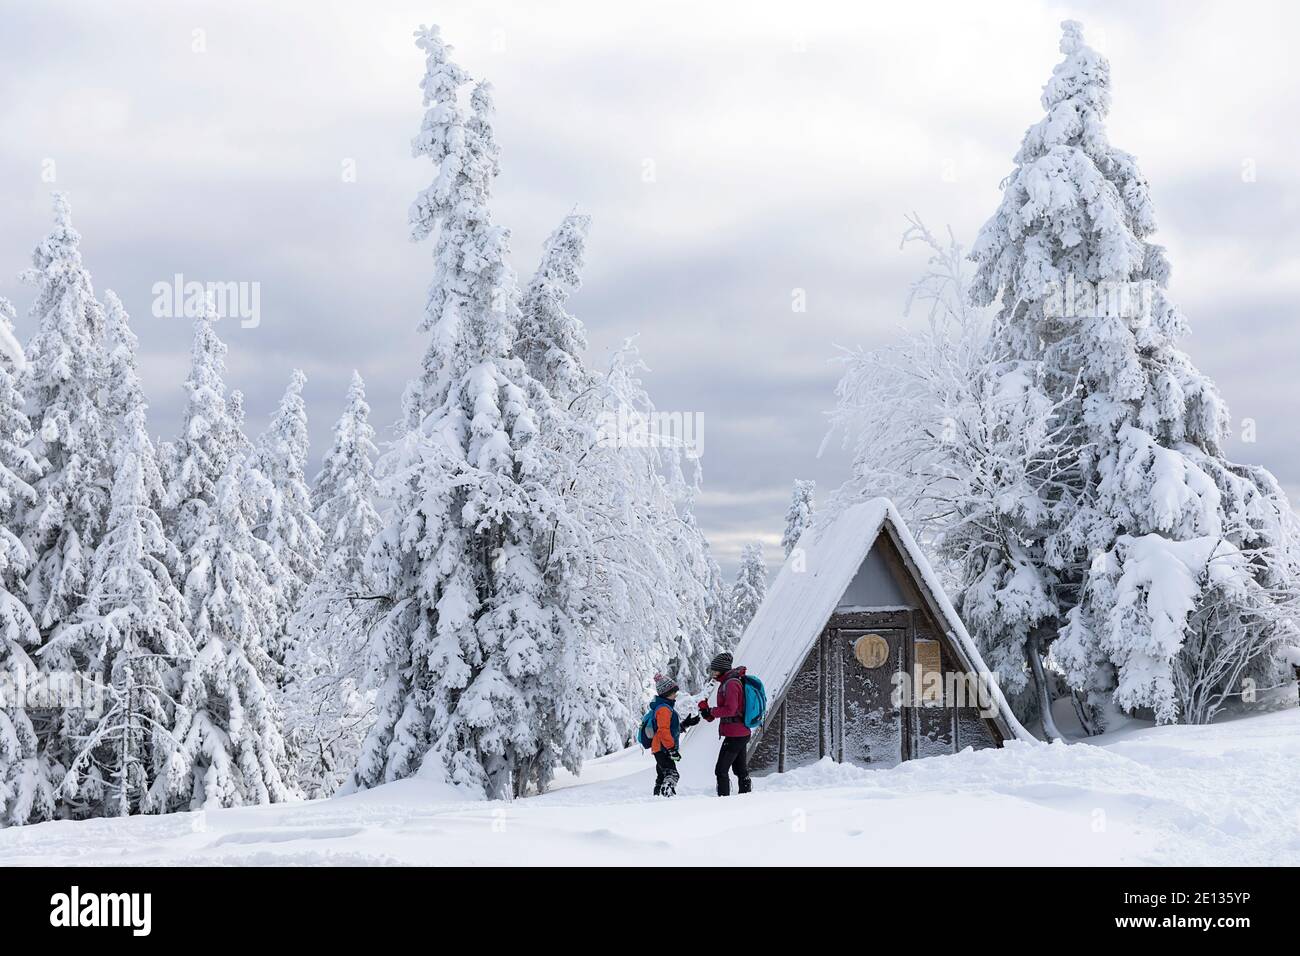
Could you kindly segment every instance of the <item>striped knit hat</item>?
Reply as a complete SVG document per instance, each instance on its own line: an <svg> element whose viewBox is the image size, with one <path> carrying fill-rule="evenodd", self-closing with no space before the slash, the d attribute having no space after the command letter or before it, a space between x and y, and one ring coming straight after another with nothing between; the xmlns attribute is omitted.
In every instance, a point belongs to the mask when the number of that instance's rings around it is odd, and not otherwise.
<svg viewBox="0 0 1300 956"><path fill-rule="evenodd" d="M659 696L666 697L670 694L679 690L679 686L673 678L660 674L656 674L654 678L656 692Z"/></svg>
<svg viewBox="0 0 1300 956"><path fill-rule="evenodd" d="M733 658L731 654L727 652L723 652L716 655L710 663L709 668L710 672L727 672L731 670L733 666Z"/></svg>

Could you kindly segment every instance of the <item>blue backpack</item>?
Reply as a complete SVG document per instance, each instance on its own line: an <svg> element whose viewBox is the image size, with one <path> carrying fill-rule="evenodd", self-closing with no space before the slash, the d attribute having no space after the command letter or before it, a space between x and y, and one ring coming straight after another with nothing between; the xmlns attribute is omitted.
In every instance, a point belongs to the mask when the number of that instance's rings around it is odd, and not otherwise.
<svg viewBox="0 0 1300 956"><path fill-rule="evenodd" d="M748 729L752 730L762 726L766 718L767 706L767 696L765 688L760 678L747 674L742 678L730 678L741 680L744 697L743 715L740 719Z"/></svg>
<svg viewBox="0 0 1300 956"><path fill-rule="evenodd" d="M654 717L655 709L651 708L643 717L640 726L637 738L643 749L650 749L654 732Z"/></svg>
<svg viewBox="0 0 1300 956"><path fill-rule="evenodd" d="M765 688L762 682L759 678L746 674L742 680L744 692L744 723L747 728L752 730L762 726L766 718L767 706L767 696Z"/></svg>
<svg viewBox="0 0 1300 956"><path fill-rule="evenodd" d="M656 729L655 724L655 715L658 709L666 706L671 708L670 704L659 701L657 697L642 718L637 736L638 741L644 749L650 749ZM670 729L675 738L680 739L680 724L678 716L672 708Z"/></svg>

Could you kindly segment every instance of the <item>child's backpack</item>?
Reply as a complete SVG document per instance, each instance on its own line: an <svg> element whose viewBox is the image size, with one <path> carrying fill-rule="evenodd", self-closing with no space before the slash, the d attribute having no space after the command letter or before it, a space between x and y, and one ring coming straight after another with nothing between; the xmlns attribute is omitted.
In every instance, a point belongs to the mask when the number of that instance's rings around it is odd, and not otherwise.
<svg viewBox="0 0 1300 956"><path fill-rule="evenodd" d="M762 682L759 678L746 674L743 678L744 702L743 720L746 727L752 730L761 726L765 721L767 709L767 696L765 688Z"/></svg>
<svg viewBox="0 0 1300 956"><path fill-rule="evenodd" d="M680 723L676 713L669 704L659 703L657 705L653 704L642 718L638 732L637 739L644 749L651 749L657 728L655 721L655 716L659 709L666 707L670 710L670 732L676 739L680 740Z"/></svg>
<svg viewBox="0 0 1300 956"><path fill-rule="evenodd" d="M643 749L650 749L655 731L654 722L654 717L656 708L651 707L643 717L640 726L637 738Z"/></svg>

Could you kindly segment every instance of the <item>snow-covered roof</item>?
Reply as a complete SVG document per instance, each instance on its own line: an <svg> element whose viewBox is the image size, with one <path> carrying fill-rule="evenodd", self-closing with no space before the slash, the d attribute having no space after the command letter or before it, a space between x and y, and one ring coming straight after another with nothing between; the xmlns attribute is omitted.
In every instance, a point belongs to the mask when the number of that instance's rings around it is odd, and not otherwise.
<svg viewBox="0 0 1300 956"><path fill-rule="evenodd" d="M887 499L877 498L850 507L828 521L818 522L804 532L780 572L733 654L737 662L762 678L772 698L781 693L796 673L861 566L894 506Z"/></svg>
<svg viewBox="0 0 1300 956"><path fill-rule="evenodd" d="M888 533L909 566L930 609L951 642L965 671L978 673L1001 712L996 720L1007 739L1036 740L1016 719L947 596L933 568L889 499L877 498L854 505L806 530L775 580L733 654L735 662L762 679L773 702L792 680L881 533ZM699 750L699 737L717 737L703 724L704 734L694 733ZM692 753L693 762L705 755Z"/></svg>

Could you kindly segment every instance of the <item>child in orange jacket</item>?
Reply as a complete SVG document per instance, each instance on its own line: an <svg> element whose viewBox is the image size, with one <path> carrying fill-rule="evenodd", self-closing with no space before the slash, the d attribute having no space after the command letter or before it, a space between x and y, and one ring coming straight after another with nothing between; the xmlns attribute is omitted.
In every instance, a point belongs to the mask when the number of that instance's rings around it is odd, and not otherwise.
<svg viewBox="0 0 1300 956"><path fill-rule="evenodd" d="M653 728L653 734L650 738L649 747L656 762L655 796L674 797L679 776L676 765L680 758L679 744L681 731L699 722L699 715L692 715L680 721L675 710L675 699L679 689L673 678L655 674L656 697L651 703L647 716Z"/></svg>

